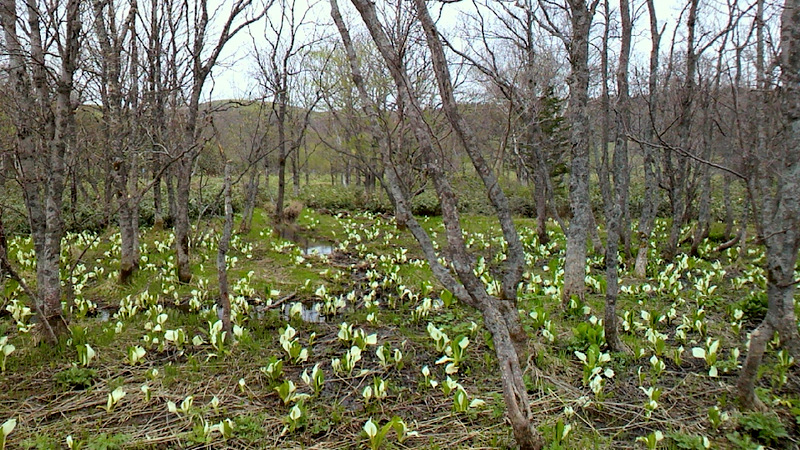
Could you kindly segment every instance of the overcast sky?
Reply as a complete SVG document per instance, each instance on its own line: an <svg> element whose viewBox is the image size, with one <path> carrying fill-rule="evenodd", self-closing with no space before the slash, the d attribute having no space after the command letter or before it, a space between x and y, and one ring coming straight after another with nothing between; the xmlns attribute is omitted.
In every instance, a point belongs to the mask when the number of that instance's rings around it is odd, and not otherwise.
<svg viewBox="0 0 800 450"><path fill-rule="evenodd" d="M255 67L253 56L254 49L253 39L258 43L264 41L264 22L254 25L250 33L243 31L226 47L221 66L214 71L213 78L206 87L206 100L213 99L253 98L259 95L257 84L254 79ZM634 52L646 56L650 49L648 26L645 2L641 0L633 0L633 7L638 9L640 16L636 23L638 31L635 35ZM670 36L679 12L681 2L677 0L656 0L655 4L658 11L658 18L660 23L667 21ZM298 0L305 7L310 3L315 10L310 17L315 21L314 30L318 32L323 29L322 25L330 23L329 12L329 5L328 1ZM459 14L457 5L448 5L443 12L440 22L440 28L446 32L448 28L453 27L458 23ZM348 0L340 0L340 4L351 23L359 24L360 19L350 6ZM276 18L277 9L273 5L272 17ZM613 0L611 2L613 9L617 2ZM329 32L334 33L333 27Z"/></svg>

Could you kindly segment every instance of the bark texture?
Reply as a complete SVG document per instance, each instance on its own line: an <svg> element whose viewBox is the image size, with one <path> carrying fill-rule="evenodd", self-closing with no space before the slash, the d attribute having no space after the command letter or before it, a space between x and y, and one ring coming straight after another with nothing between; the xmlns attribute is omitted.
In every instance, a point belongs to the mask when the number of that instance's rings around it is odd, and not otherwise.
<svg viewBox="0 0 800 450"><path fill-rule="evenodd" d="M221 318L224 330L227 331L227 336L232 336L231 309L226 261L226 256L229 249L233 225L233 212L231 192L231 165L230 161L226 161L224 171L224 200L225 216L223 229L218 246L218 250L216 262L218 277L220 294L218 300L217 305L221 312Z"/></svg>
<svg viewBox="0 0 800 450"><path fill-rule="evenodd" d="M567 305L573 295L583 301L585 293L585 271L587 256L587 242L593 217L590 205L589 190L589 127L588 104L589 70L588 65L589 43L589 33L597 1L589 5L585 0L568 0L571 28L571 40L568 47L571 71L568 80L570 96L568 115L571 124L569 194L571 217L567 232L567 245L565 259L564 285L562 292L563 303Z"/></svg>

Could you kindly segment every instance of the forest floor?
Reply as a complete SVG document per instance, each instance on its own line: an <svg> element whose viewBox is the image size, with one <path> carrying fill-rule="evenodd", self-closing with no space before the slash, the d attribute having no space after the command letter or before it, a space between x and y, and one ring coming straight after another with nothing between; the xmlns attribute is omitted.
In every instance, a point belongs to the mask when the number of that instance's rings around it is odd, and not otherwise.
<svg viewBox="0 0 800 450"><path fill-rule="evenodd" d="M129 286L117 284L119 234L69 234L62 256L76 289L69 336L56 347L36 343L35 325L15 283L6 282L1 300L0 337L7 336L0 383L0 421L16 418L17 426L7 437L7 448L514 448L514 441L504 411L495 355L479 314L459 304L435 282L409 232L397 228L391 218L366 214L322 214L306 209L294 229L275 233L259 210L252 232L236 235L227 261L234 302L235 342L221 337L214 303L218 293L215 265L219 219L201 221L194 232L192 284L180 285L176 280L171 232L145 229L141 241L142 264ZM769 412L739 412L734 388L749 334L766 311L763 249L753 246L716 253L714 237L700 248L700 257L679 256L672 264L661 261L652 247L647 279L635 279L628 264L621 269L623 290L619 302L622 339L631 353L606 353L602 325L604 273L601 256L589 256L586 303L574 302L565 310L560 303L564 237L556 228L549 230L550 244L539 244L533 221L521 218L518 223L529 264L519 298L520 315L530 336L526 381L537 425L552 448L797 448L800 441L800 376L797 363L772 341L760 372L758 392ZM469 245L480 258L476 270L489 286L503 250L498 226L487 217L471 216L464 219ZM27 279L35 279L31 239L18 236L10 241L10 253ZM428 218L422 224L437 233L441 245L441 219ZM667 223L659 222L656 233L665 233Z"/></svg>

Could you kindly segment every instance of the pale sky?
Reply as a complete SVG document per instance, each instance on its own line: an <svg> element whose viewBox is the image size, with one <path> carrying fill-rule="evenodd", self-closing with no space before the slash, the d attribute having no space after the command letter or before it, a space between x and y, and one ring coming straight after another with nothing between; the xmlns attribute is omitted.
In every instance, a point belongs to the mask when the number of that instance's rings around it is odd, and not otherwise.
<svg viewBox="0 0 800 450"><path fill-rule="evenodd" d="M253 38L244 30L226 46L222 59L222 65L216 68L206 87L206 100L210 99L253 98L260 94L254 78L255 64L253 58ZM633 0L633 9L641 14L636 23L634 53L639 54L638 59L645 58L650 50L649 26L645 2L641 0ZM658 11L659 24L667 23L667 30L663 41L669 40L675 25L681 4L680 0L656 0L655 4ZM298 0L304 9L310 7L315 10L309 16L315 23L314 30L332 33L338 39L335 29L326 30L321 24L330 24L328 1ZM454 27L458 20L458 3L446 6L440 22L440 28L445 31L450 27ZM340 5L347 20L354 25L359 25L360 19L349 4L349 0L340 0ZM264 33L264 22L253 25L252 34L261 40ZM276 19L277 8L273 7L272 17ZM616 2L612 0L612 9ZM636 54L633 61L637 60Z"/></svg>

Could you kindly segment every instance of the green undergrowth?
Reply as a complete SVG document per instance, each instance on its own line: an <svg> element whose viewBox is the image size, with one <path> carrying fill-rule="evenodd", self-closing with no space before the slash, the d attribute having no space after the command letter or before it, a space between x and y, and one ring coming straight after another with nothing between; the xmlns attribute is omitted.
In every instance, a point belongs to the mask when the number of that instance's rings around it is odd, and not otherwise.
<svg viewBox="0 0 800 450"><path fill-rule="evenodd" d="M71 234L65 240L62 274L74 284L70 331L55 348L41 343L25 299L14 282L4 284L0 333L14 349L6 355L0 386L0 422L14 417L18 423L7 439L13 448L119 448L507 448L515 445L507 422L492 341L479 314L460 304L434 280L408 230L397 227L389 215L327 210L321 213L306 208L292 231L297 243L283 239L271 228L267 212L257 209L251 231L235 237L227 259L234 315L234 336L221 333L214 304L218 294L215 261L220 219L201 220L192 235L192 282L184 286L176 282L171 232L143 229L140 266L128 286L117 282L119 235L112 232ZM700 257L679 256L673 261L660 260L656 246L651 246L647 279L634 279L630 265L621 265L620 335L629 352L608 352L602 325L605 279L603 257L589 253L586 297L561 305L565 236L550 223L548 245L539 244L533 219L516 219L528 264L519 292L520 317L530 339L524 368L535 421L550 448L790 448L797 445L800 404L797 364L775 338L768 346L757 389L769 413L739 412L734 385L745 356L748 335L764 316L764 250L752 244L715 254L712 239L700 246ZM498 223L487 216L464 215L465 240L477 258L474 270L492 293L505 250ZM35 279L31 240L19 237L9 241L15 265L27 280ZM440 217L418 217L441 249L446 245ZM330 247L331 254L305 253L305 247ZM664 237L668 223L659 220L655 233Z"/></svg>

